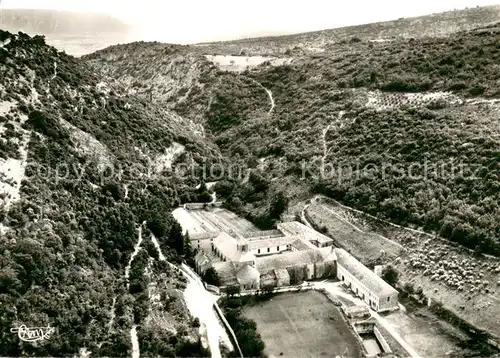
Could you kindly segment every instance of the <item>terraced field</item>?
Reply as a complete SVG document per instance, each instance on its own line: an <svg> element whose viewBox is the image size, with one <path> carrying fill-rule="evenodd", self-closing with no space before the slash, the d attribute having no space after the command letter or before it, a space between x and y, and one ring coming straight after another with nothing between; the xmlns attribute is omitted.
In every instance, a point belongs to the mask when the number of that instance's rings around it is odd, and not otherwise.
<svg viewBox="0 0 500 358"><path fill-rule="evenodd" d="M336 212L334 207L326 205L323 203L313 203L305 211L307 218L315 227L334 239L336 245L355 255L360 261L367 265L380 258L392 260L400 256L406 251L403 246L382 236L372 232L366 231L352 224Z"/></svg>

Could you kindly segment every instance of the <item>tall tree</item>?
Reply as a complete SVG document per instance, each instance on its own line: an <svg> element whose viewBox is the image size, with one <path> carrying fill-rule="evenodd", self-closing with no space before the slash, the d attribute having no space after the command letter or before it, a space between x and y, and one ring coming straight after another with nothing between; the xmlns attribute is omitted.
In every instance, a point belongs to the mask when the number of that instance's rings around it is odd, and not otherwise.
<svg viewBox="0 0 500 358"><path fill-rule="evenodd" d="M287 210L288 206L289 200L282 191L277 191L273 196L271 200L269 210L269 214L270 218L275 219L279 219L283 213Z"/></svg>

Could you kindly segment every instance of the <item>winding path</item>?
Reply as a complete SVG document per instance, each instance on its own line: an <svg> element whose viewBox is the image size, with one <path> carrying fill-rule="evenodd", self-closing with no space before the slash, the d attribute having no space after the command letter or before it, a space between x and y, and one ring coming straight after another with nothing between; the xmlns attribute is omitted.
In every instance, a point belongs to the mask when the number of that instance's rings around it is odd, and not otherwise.
<svg viewBox="0 0 500 358"><path fill-rule="evenodd" d="M255 83L260 87L265 90L269 98L269 99L271 106L271 107L267 114L269 115L267 116L271 116L275 108L275 103L272 92L267 88L261 84L261 83L250 77L246 77Z"/></svg>
<svg viewBox="0 0 500 358"><path fill-rule="evenodd" d="M271 115L275 107L275 102L271 91L265 87L261 85L264 88L268 95L270 100L271 106L270 111L269 109L268 116L270 116Z"/></svg>
<svg viewBox="0 0 500 358"><path fill-rule="evenodd" d="M312 224L307 220L306 215L306 211L310 205L311 204L306 204L302 210L300 216L301 214L301 217L302 223L311 228L313 228Z"/></svg>
<svg viewBox="0 0 500 358"><path fill-rule="evenodd" d="M127 291L129 287L129 275L131 267L133 260L140 250L140 246L143 240L142 234L143 230L143 226L146 224L146 220L137 228L138 234L138 240L134 248L134 251L131 256L128 264L125 270L125 277L127 284ZM140 358L140 352L139 343L137 335L137 326L134 324L131 329L130 333L132 346L132 358Z"/></svg>

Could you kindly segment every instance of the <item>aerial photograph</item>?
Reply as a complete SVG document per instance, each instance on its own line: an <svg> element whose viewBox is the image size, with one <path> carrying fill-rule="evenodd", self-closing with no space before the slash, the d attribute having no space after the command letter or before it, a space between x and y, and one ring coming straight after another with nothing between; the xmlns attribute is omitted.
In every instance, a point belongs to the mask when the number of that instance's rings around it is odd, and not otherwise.
<svg viewBox="0 0 500 358"><path fill-rule="evenodd" d="M254 0L250 2L222 0L0 0L0 358L34 357L117 358L209 357L214 358L500 358L500 0L377 0Z"/></svg>

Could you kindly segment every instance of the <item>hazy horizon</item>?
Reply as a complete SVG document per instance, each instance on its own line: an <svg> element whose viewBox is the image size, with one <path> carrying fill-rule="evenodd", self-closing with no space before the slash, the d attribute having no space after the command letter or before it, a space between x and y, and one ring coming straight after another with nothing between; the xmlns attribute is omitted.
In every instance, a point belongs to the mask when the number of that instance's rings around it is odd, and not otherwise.
<svg viewBox="0 0 500 358"><path fill-rule="evenodd" d="M353 0L347 3L336 4L331 1L313 0L291 3L280 1L255 0L247 6L237 5L227 0L208 2L201 0L187 0L181 3L175 3L145 0L139 5L131 1L107 0L88 0L84 2L53 0L2 0L0 7L6 9L45 9L92 13L101 13L111 15L137 28L137 38L146 41L157 41L183 44L238 39L251 37L283 35L391 20L403 17L412 17L459 9L500 4L499 0L465 0L421 1L417 3L407 3L390 0L382 0L375 3L363 0Z"/></svg>

